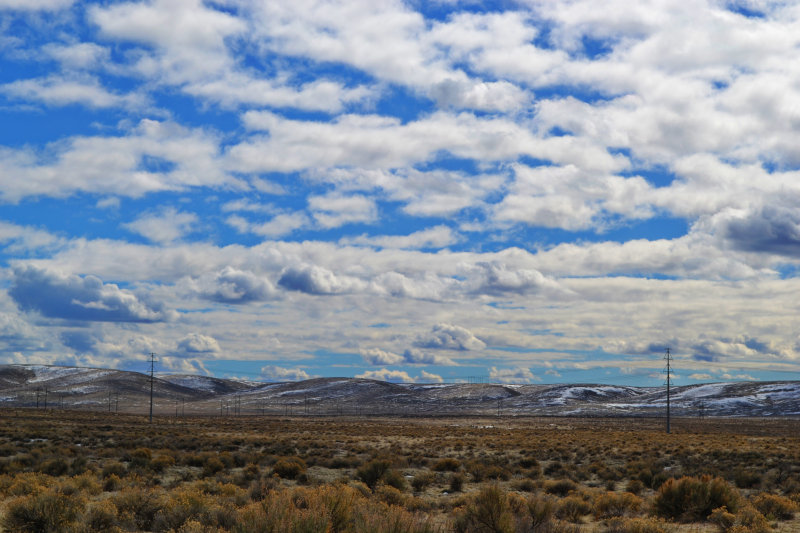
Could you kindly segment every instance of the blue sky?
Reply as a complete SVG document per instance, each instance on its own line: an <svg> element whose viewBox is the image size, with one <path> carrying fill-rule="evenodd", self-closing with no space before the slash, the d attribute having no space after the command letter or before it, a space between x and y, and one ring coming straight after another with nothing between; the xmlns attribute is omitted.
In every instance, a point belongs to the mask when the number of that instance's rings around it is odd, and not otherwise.
<svg viewBox="0 0 800 533"><path fill-rule="evenodd" d="M662 354L670 346L678 384L728 380L799 379L800 151L800 8L785 2L533 0L500 2L167 0L134 1L0 0L0 362L84 365L144 370L149 352L157 354L161 371L201 373L257 380L292 380L320 376L358 376L397 381L444 382L477 379L509 383L598 382L655 386L664 382Z"/></svg>

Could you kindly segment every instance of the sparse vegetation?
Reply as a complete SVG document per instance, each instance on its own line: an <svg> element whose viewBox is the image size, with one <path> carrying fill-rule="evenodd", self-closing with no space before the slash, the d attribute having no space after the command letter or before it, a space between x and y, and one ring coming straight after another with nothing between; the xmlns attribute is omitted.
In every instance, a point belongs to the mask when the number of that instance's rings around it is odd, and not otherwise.
<svg viewBox="0 0 800 533"><path fill-rule="evenodd" d="M281 418L270 417L158 419L151 427L143 417L19 410L0 412L0 519L3 531L84 532L238 532L265 531L376 532L686 533L716 529L723 533L761 533L798 530L800 520L795 519L800 499L800 421L740 421L681 421L684 428L667 437L655 423L603 420L510 419L486 425L440 420Z"/></svg>

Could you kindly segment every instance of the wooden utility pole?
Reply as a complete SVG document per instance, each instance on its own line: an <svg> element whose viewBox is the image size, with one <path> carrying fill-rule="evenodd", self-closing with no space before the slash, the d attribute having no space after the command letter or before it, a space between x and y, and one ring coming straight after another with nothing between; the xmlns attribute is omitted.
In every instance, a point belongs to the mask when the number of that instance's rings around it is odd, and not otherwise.
<svg viewBox="0 0 800 533"><path fill-rule="evenodd" d="M671 412L670 414L670 396L671 374L671 365L672 359L669 347L667 347L664 359L666 362L666 391L667 395L666 410L666 431L668 434L671 433L670 421Z"/></svg>
<svg viewBox="0 0 800 533"><path fill-rule="evenodd" d="M153 413L153 401L154 379L154 372L155 354L151 352L149 362L150 360L150 394L149 417L149 421L152 425Z"/></svg>

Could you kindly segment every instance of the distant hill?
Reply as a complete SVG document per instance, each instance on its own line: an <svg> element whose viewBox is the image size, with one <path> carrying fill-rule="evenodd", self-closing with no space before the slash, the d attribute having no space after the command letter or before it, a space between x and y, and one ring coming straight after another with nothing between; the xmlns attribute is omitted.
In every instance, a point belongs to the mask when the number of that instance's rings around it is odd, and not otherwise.
<svg viewBox="0 0 800 533"><path fill-rule="evenodd" d="M503 415L513 416L663 416L666 406L666 392L663 387L655 388L583 384L533 385L477 384L400 384L359 378L321 378L295 382L268 383L248 382L193 375L159 375L154 379L153 392L155 411L159 414L220 414L225 416L267 414L336 416L342 415L431 416ZM144 414L149 409L150 377L142 373L104 369L39 365L0 365L0 407L36 407L104 410ZM670 400L673 416L800 416L800 381L719 383L672 387Z"/></svg>

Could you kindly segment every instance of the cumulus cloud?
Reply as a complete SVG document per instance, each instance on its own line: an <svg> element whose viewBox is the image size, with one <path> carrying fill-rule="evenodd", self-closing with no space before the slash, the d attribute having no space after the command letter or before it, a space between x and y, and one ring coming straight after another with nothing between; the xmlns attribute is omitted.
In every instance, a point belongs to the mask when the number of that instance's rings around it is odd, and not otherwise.
<svg viewBox="0 0 800 533"><path fill-rule="evenodd" d="M377 370L370 370L355 376L357 378L368 379L391 382L413 383L416 380L410 376L407 372L398 370L391 370L385 368Z"/></svg>
<svg viewBox="0 0 800 533"><path fill-rule="evenodd" d="M36 311L47 317L69 320L111 322L160 322L172 319L175 313L166 309L162 304L143 301L129 290L121 289L116 285L103 283L98 277L89 276L64 275L30 266L15 269L13 284L8 293L23 311Z"/></svg>
<svg viewBox="0 0 800 533"><path fill-rule="evenodd" d="M369 364L378 366L387 365L394 365L403 363L405 359L403 356L376 348L370 348L361 350L361 355L365 362Z"/></svg>
<svg viewBox="0 0 800 533"><path fill-rule="evenodd" d="M231 226L235 228L241 233L251 233L267 237L274 238L282 237L288 235L297 230L311 226L311 221L305 213L301 212L276 213L268 222L252 222L240 216L236 215L231 216L225 221Z"/></svg>
<svg viewBox="0 0 800 533"><path fill-rule="evenodd" d="M486 344L467 329L459 326L445 323L441 323L434 326L431 332L419 335L414 343L418 348L442 349L462 351L479 350L486 348Z"/></svg>
<svg viewBox="0 0 800 533"><path fill-rule="evenodd" d="M420 350L416 348L409 348L403 352L403 359L407 364L422 365L445 365L452 366L457 364L453 360L448 357L433 353Z"/></svg>
<svg viewBox="0 0 800 533"><path fill-rule="evenodd" d="M261 368L261 377L269 381L300 381L309 379L312 377L304 370L300 368L289 368L272 365L268 365Z"/></svg>
<svg viewBox="0 0 800 533"><path fill-rule="evenodd" d="M209 336L196 333L191 333L178 341L177 346L179 352L187 355L202 354L214 354L219 353L221 349L216 339Z"/></svg>
<svg viewBox="0 0 800 533"><path fill-rule="evenodd" d="M220 185L237 183L222 169L217 141L213 136L201 130L191 130L174 123L144 119L120 136L76 136L63 139L41 152L23 148L16 149L0 148L0 199L7 202L15 202L30 196L42 195L61 197L82 192L134 197L153 192L176 191L191 187Z"/></svg>
<svg viewBox="0 0 800 533"><path fill-rule="evenodd" d="M97 79L82 77L72 78L56 75L45 78L19 80L6 84L0 85L0 92L15 99L40 102L49 106L63 106L71 104L79 104L94 109L125 107L133 109L145 107L147 101L144 97L136 94L117 94L103 87ZM78 57L72 60L79 61Z"/></svg>
<svg viewBox="0 0 800 533"><path fill-rule="evenodd" d="M203 276L193 282L195 290L204 298L217 302L237 304L269 300L277 297L277 291L270 281L266 277L258 275L252 272L240 270L230 266L228 266L213 274Z"/></svg>
<svg viewBox="0 0 800 533"><path fill-rule="evenodd" d="M489 379L494 382L514 384L519 384L530 383L534 381L540 381L540 379L531 372L530 369L521 367L511 368L503 368L499 369L495 367L491 367L490 372Z"/></svg>
<svg viewBox="0 0 800 533"><path fill-rule="evenodd" d="M337 193L320 196L310 196L307 201L313 217L317 224L326 229L333 228L352 223L369 223L375 221L377 217L377 209L374 200L361 195L345 195Z"/></svg>
<svg viewBox="0 0 800 533"><path fill-rule="evenodd" d="M474 266L469 283L472 292L497 296L513 294L523 294L537 292L547 289L554 289L560 287L555 281L546 277L539 271L532 269L511 269L505 264L497 262L479 262Z"/></svg>
<svg viewBox="0 0 800 533"><path fill-rule="evenodd" d="M2 341L3 347L0 352L7 354L26 352L27 353L46 350L48 343L44 338L42 334L20 317L13 314L0 312L0 341Z"/></svg>
<svg viewBox="0 0 800 533"><path fill-rule="evenodd" d="M407 349L401 354L394 353L376 348L361 349L362 358L369 364L377 366L408 364L413 365L453 365L457 364L451 359L437 354L422 351L418 349L414 348Z"/></svg>
<svg viewBox="0 0 800 533"><path fill-rule="evenodd" d="M0 245L3 245L7 253L24 254L39 250L43 251L48 250L53 250L63 243L64 241L52 233L39 229L23 226L0 221Z"/></svg>
<svg viewBox="0 0 800 533"><path fill-rule="evenodd" d="M358 237L344 238L339 241L346 245L363 245L384 248L417 249L420 248L442 248L457 243L460 239L457 233L447 226L441 225L423 230L406 235L392 235L370 236L362 235Z"/></svg>
<svg viewBox="0 0 800 533"><path fill-rule="evenodd" d="M289 267L281 274L278 285L287 290L319 295L345 293L365 286L360 280L347 276L338 275L322 267L315 265L304 265L295 267Z"/></svg>
<svg viewBox="0 0 800 533"><path fill-rule="evenodd" d="M142 215L134 221L123 225L128 230L137 233L158 244L168 244L182 238L194 230L199 218L193 213L180 212L174 208L163 208L160 213L153 213Z"/></svg>
<svg viewBox="0 0 800 533"><path fill-rule="evenodd" d="M747 209L726 209L699 223L697 229L711 232L732 248L746 252L761 253L768 253L793 257L800 257L800 210L795 206L790 206L779 200L777 205L773 204Z"/></svg>
<svg viewBox="0 0 800 533"><path fill-rule="evenodd" d="M422 370L418 379L420 382L439 383L443 383L444 379L439 375Z"/></svg>

